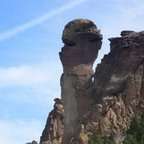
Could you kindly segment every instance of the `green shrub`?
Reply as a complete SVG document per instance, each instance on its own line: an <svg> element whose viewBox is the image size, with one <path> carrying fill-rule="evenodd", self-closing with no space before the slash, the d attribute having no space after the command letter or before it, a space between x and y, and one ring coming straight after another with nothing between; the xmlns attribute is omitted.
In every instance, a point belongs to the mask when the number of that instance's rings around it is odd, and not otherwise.
<svg viewBox="0 0 144 144"><path fill-rule="evenodd" d="M127 135L123 142L123 144L138 144L134 137L131 135Z"/></svg>
<svg viewBox="0 0 144 144"><path fill-rule="evenodd" d="M131 127L127 130L125 140L124 138L123 144L144 144L144 115L139 119L135 117L132 119L130 126Z"/></svg>
<svg viewBox="0 0 144 144"><path fill-rule="evenodd" d="M92 133L94 134L89 137L89 144L115 144L114 140L113 135L112 135L108 137L107 136L103 137L94 133Z"/></svg>
<svg viewBox="0 0 144 144"><path fill-rule="evenodd" d="M101 138L100 136L95 134L94 132L93 135L92 134L89 138L89 144L103 144L102 136Z"/></svg>

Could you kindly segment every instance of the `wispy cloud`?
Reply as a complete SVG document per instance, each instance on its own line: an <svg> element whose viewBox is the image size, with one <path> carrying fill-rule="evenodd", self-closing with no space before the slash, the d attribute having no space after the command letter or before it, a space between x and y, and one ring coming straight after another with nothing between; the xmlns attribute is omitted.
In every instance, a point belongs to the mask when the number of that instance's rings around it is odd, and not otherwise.
<svg viewBox="0 0 144 144"><path fill-rule="evenodd" d="M53 99L60 96L60 86L59 84L60 80L60 76L62 72L61 66L60 63L54 62L50 62L46 64L32 65L24 65L26 66L20 65L22 66L16 67L0 68L0 88L1 90L0 95L0 99L5 99L17 101L24 101L30 103L32 102L33 104L33 99L39 103L46 104L50 103L48 102L53 102ZM3 90L7 89L8 88L13 88L13 90L11 91L5 92L3 95ZM23 91L18 91L21 90Z"/></svg>
<svg viewBox="0 0 144 144"><path fill-rule="evenodd" d="M51 85L55 84L55 83L59 82L60 75L62 71L61 72L61 67L60 63L54 62L50 62L46 64L32 65L23 65L16 67L1 67L0 70L0 88L10 86L28 86L32 87L33 86L38 86L47 83L51 83Z"/></svg>
<svg viewBox="0 0 144 144"><path fill-rule="evenodd" d="M40 24L55 16L64 12L71 9L75 8L75 7L80 5L88 1L89 0L75 0L58 8L56 8L48 12L43 15L28 22L24 24L20 25L5 32L1 32L0 35L0 42L10 38L13 36L25 31L30 28Z"/></svg>

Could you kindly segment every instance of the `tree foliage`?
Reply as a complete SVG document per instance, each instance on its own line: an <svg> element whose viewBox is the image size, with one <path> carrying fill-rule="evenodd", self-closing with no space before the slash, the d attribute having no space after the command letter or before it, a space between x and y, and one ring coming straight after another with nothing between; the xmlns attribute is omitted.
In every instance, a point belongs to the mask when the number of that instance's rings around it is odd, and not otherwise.
<svg viewBox="0 0 144 144"><path fill-rule="evenodd" d="M123 144L144 144L144 115L139 119L135 117L132 119L130 126L131 127L127 130L125 140L124 138Z"/></svg>
<svg viewBox="0 0 144 144"><path fill-rule="evenodd" d="M110 135L108 138L107 136L103 136L103 137L94 133L92 133L94 134L90 136L89 140L89 144L115 144L114 140L113 135Z"/></svg>

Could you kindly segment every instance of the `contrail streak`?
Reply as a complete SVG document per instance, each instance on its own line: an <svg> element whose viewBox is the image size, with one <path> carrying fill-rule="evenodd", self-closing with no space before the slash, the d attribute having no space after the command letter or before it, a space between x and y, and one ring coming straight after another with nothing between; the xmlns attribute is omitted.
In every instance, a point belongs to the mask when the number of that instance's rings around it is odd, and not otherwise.
<svg viewBox="0 0 144 144"><path fill-rule="evenodd" d="M71 2L60 7L56 9L54 9L37 18L30 21L24 24L18 26L7 31L3 32L0 33L0 42L5 41L3 40L9 39L13 36L25 31L30 28L42 23L55 16L68 10L75 8L75 7L88 1L89 0L75 0Z"/></svg>

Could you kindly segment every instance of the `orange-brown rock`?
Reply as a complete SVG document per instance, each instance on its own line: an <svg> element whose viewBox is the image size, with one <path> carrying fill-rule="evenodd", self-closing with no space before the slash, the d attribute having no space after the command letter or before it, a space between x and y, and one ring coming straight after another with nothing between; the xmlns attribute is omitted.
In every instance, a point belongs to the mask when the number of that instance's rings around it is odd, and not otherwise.
<svg viewBox="0 0 144 144"><path fill-rule="evenodd" d="M54 111L53 109L49 114L46 124L45 128L43 132L40 140L40 144L61 144L62 138L63 138L64 128L64 113L63 104L61 100L62 99L57 98L53 101L55 101L54 107Z"/></svg>

